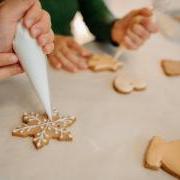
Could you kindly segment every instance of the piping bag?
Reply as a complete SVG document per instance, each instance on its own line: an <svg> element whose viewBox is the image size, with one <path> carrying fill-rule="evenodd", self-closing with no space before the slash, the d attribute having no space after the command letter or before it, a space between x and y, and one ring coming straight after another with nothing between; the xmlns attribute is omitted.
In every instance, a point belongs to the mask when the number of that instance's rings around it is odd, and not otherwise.
<svg viewBox="0 0 180 180"><path fill-rule="evenodd" d="M52 119L52 112L51 105L49 88L47 70L47 58L40 46L38 44L36 40L37 39L32 38L28 30L23 26L21 22L19 22L17 26L16 34L15 35L13 44L13 48L17 56L18 57L23 68L27 74L44 108L49 118Z"/></svg>

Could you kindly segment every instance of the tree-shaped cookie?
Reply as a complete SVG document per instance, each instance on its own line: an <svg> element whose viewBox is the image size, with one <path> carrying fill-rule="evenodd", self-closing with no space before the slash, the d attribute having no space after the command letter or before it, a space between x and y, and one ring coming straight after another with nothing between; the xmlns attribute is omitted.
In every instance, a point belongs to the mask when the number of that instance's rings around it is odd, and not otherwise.
<svg viewBox="0 0 180 180"><path fill-rule="evenodd" d="M145 167L152 169L157 170L160 168L164 169L164 170L173 175L180 177L180 140L170 142L166 142L160 138L158 137L154 137L151 141L146 152L145 157Z"/></svg>
<svg viewBox="0 0 180 180"><path fill-rule="evenodd" d="M55 109L53 112L53 118L51 121L46 114L33 113L24 113L23 118L23 124L19 127L13 130L12 134L13 136L26 137L30 136L33 137L33 142L36 148L39 149L43 147L49 143L50 139L56 139L60 141L71 141L72 137L71 133L66 129L69 127L75 122L76 118L72 116L60 116L58 112Z"/></svg>
<svg viewBox="0 0 180 180"><path fill-rule="evenodd" d="M117 60L112 57L112 56L105 54L94 54L93 57L92 55L88 61L88 65L91 70L96 72L99 71L117 71L121 66L122 68L123 64Z"/></svg>

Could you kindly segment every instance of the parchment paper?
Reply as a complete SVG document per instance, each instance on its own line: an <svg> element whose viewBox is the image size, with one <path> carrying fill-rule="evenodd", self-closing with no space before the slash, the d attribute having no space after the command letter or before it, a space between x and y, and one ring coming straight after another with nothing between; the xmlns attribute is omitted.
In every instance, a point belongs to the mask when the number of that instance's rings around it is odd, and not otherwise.
<svg viewBox="0 0 180 180"><path fill-rule="evenodd" d="M34 148L31 138L20 138L11 136L11 130L21 123L21 116L24 111L41 111L42 109L25 75L18 76L5 81L0 82L0 180L51 180L73 180L117 180L121 179L128 180L136 179L141 180L168 180L175 179L162 171L154 172L143 168L143 155L148 142L153 135L159 135L168 140L180 139L180 77L174 78L169 78L164 75L160 66L160 59L165 58L180 59L180 46L167 41L159 34L153 37L144 47L137 51L124 54L121 58L126 66L118 73L128 74L134 77L143 77L149 86L145 92L136 92L129 95L122 95L115 92L112 87L112 81L117 73L98 73L84 72L76 74L72 74L62 71L59 72L49 68L49 73L53 104L61 113L65 113L76 116L78 120L71 130L74 136L74 141L71 143L63 143L52 140L49 145L38 151ZM113 53L114 49L109 46L92 43L86 46L95 51Z"/></svg>

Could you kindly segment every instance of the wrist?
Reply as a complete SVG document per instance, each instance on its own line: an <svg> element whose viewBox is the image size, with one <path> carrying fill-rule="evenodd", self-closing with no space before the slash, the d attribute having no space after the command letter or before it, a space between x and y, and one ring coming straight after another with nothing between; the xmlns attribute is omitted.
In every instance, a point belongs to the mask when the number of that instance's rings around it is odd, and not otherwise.
<svg viewBox="0 0 180 180"><path fill-rule="evenodd" d="M124 34L122 29L121 26L121 20L119 19L115 21L112 27L112 30L111 35L113 44L117 45L116 46L120 44L122 40L123 34Z"/></svg>

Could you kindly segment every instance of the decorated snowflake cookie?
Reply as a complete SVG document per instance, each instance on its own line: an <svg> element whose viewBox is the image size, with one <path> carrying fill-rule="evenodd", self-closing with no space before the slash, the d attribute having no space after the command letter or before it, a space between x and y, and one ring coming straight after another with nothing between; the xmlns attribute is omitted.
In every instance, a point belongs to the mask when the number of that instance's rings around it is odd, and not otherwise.
<svg viewBox="0 0 180 180"><path fill-rule="evenodd" d="M46 114L34 113L35 112L28 113L24 113L23 118L23 124L19 127L15 128L12 133L13 136L26 137L30 136L33 137L33 142L36 148L39 149L43 147L49 143L50 139L56 139L60 141L71 141L72 137L71 132L66 129L71 126L76 120L76 118L72 116L60 116L56 109L53 112L53 117L51 121Z"/></svg>

